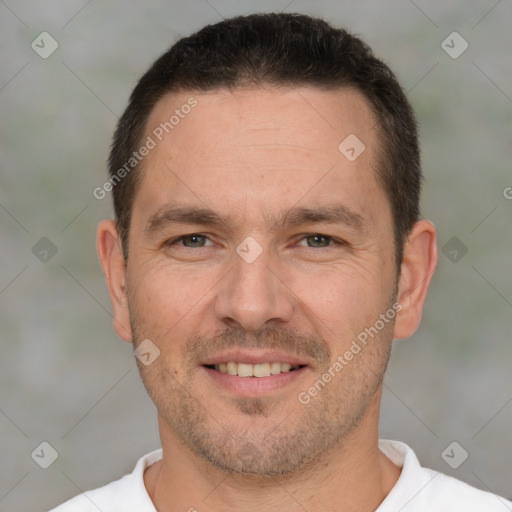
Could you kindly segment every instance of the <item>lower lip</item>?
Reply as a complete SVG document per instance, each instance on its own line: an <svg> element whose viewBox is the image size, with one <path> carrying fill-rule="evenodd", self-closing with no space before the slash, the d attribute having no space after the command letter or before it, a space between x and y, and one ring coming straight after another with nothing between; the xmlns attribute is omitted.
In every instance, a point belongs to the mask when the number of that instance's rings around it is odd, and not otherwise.
<svg viewBox="0 0 512 512"><path fill-rule="evenodd" d="M308 368L307 366L291 371L265 377L240 377L236 375L232 375L225 373L203 366L201 368L206 371L207 375L222 387L243 396L248 396L261 395L278 390L299 379L307 372Z"/></svg>

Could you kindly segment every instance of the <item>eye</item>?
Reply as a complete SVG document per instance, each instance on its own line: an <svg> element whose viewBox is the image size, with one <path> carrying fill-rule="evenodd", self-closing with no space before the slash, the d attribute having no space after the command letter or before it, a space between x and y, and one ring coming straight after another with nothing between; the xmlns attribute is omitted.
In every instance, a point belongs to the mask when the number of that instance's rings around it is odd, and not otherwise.
<svg viewBox="0 0 512 512"><path fill-rule="evenodd" d="M207 236L197 233L192 233L175 238L170 240L166 242L165 246L171 246L178 245L182 247L193 248L200 248L205 247L205 241L209 240ZM213 245L211 242L209 245Z"/></svg>
<svg viewBox="0 0 512 512"><path fill-rule="evenodd" d="M165 243L166 246L176 246L190 248L201 248L214 245L207 236L199 233L193 233L174 238ZM309 234L302 237L298 244L304 246L304 240L306 243L305 247L312 248L325 248L337 245L346 245L343 241L330 236L317 233L313 234Z"/></svg>
<svg viewBox="0 0 512 512"><path fill-rule="evenodd" d="M300 241L301 242L305 240L307 243L307 247L314 248L320 248L327 247L338 244L343 246L344 242L343 241L335 239L333 237L316 233L318 234L310 234L303 237ZM298 245L303 245L302 243Z"/></svg>

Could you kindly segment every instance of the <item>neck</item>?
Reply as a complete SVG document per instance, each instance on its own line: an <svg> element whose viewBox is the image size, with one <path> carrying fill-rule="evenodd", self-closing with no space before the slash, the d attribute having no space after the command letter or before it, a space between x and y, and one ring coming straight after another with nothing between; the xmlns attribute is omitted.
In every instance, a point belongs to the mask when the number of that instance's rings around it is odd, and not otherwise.
<svg viewBox="0 0 512 512"><path fill-rule="evenodd" d="M291 512L309 510L349 510L353 512L370 512L376 510L395 484L401 472L378 448L378 405L370 408L360 424L325 455L300 473L278 478L266 478L226 473L198 456L185 446L159 417L159 422L164 457L145 471L144 479L147 490L158 512L190 511L229 512L243 510L250 512L270 512L286 510Z"/></svg>

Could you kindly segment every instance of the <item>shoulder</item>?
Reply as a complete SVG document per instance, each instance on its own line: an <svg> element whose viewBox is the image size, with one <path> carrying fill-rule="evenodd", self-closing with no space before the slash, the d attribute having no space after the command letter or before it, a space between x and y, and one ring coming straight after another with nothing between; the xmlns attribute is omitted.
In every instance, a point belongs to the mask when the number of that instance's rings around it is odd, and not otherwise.
<svg viewBox="0 0 512 512"><path fill-rule="evenodd" d="M80 494L51 510L48 512L98 512L98 510L105 512L154 512L155 510L150 498L145 488L143 475L146 468L161 458L163 450L159 449L144 456L139 459L132 473L126 475L119 479L99 488L84 492Z"/></svg>
<svg viewBox="0 0 512 512"><path fill-rule="evenodd" d="M466 512L508 512L512 511L512 502L492 493L478 489L452 477L430 470L425 470L431 475L432 479L431 502L433 506L440 507L449 507L449 509L454 511L458 510ZM439 508L440 511L446 508Z"/></svg>
<svg viewBox="0 0 512 512"><path fill-rule="evenodd" d="M399 510L404 512L512 512L512 503L497 495L473 487L461 481L433 470L421 466L413 450L405 444L397 441L379 440L379 448L393 463L402 468L401 474L396 484L379 508L377 512L395 512Z"/></svg>

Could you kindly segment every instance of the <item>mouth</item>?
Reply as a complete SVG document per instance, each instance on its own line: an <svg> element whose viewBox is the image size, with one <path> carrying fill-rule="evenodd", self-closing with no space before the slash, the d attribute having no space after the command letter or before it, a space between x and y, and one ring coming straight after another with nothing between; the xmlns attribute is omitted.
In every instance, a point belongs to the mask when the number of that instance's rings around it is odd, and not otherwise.
<svg viewBox="0 0 512 512"><path fill-rule="evenodd" d="M245 378L249 377L260 378L268 377L298 370L306 366L307 365L293 364L286 362L266 362L254 364L231 361L216 364L204 365L207 368L221 373Z"/></svg>
<svg viewBox="0 0 512 512"><path fill-rule="evenodd" d="M200 366L212 384L239 396L262 396L283 389L295 382L299 382L301 376L306 375L311 368L307 361L298 358L280 351L259 351L240 349L220 353L206 361Z"/></svg>

